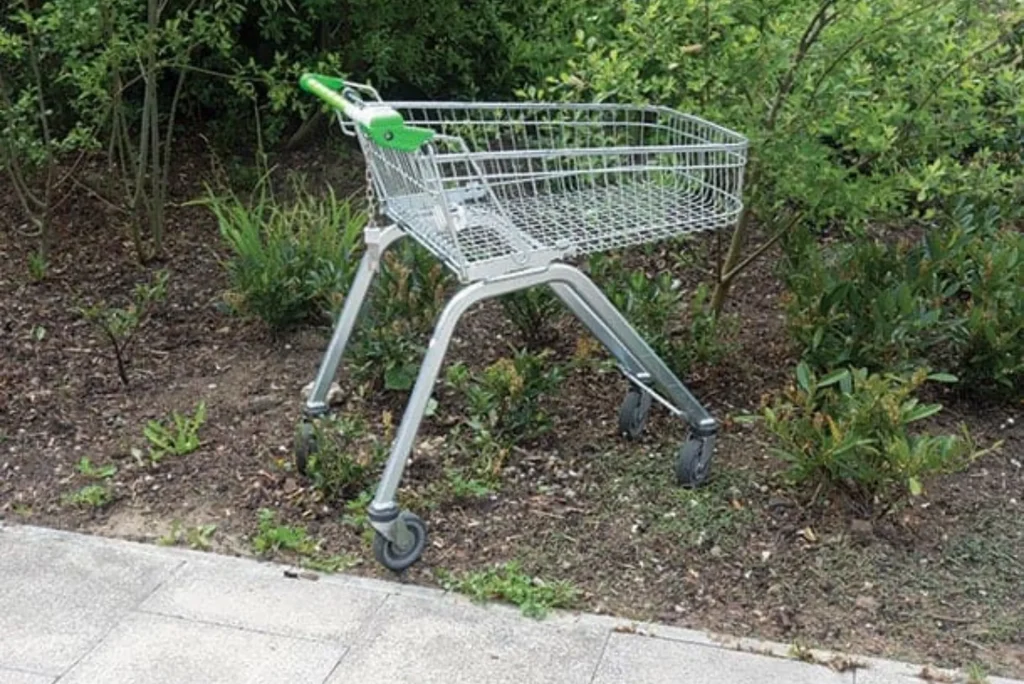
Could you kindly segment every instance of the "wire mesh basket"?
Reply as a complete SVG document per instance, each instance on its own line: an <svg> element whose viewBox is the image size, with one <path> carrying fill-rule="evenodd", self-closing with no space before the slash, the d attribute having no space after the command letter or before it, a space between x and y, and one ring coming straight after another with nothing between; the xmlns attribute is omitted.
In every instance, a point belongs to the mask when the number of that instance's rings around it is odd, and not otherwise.
<svg viewBox="0 0 1024 684"><path fill-rule="evenodd" d="M361 125L353 125L349 112L337 112L343 129L358 136L382 211L410 232L466 282L572 257L733 225L742 208L742 186L748 141L738 134L704 120L661 107L590 104L383 102L373 89L347 83L346 100L371 119L376 111L396 112L406 125L432 134L414 150L396 149ZM357 93L370 94L366 102Z"/></svg>

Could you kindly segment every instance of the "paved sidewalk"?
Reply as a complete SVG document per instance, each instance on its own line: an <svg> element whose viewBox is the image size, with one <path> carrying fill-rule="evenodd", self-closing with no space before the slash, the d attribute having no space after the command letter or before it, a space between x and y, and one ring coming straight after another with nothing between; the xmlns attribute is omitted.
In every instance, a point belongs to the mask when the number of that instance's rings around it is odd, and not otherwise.
<svg viewBox="0 0 1024 684"><path fill-rule="evenodd" d="M787 646L740 640L714 640L703 633L656 625L637 626L616 618L562 613L540 622L521 617L516 610L501 606L479 606L440 591L349 576L324 576L317 581L286 578L280 565L0 523L0 684L164 684L338 684L376 681L430 683L573 683L802 684L913 684L921 667L857 657L867 668L841 673L824 666L787 659ZM832 654L815 654L826 662Z"/></svg>

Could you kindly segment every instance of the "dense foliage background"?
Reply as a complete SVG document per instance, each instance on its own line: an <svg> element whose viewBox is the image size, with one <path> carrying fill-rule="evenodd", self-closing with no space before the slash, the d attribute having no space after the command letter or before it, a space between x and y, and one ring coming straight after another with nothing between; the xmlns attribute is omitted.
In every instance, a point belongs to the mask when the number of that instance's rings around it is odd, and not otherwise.
<svg viewBox="0 0 1024 684"><path fill-rule="evenodd" d="M27 221L18 234L39 241L29 265L33 277L45 278L48 254L69 236L50 220L56 208L77 192L104 206L143 262L163 255L170 171L181 140L200 136L218 154L260 153L317 144L331 134L317 103L296 89L297 76L307 70L331 72L372 83L386 94L430 98L518 98L657 103L692 111L741 131L752 140L745 213L718 253L714 276L690 300L690 325L673 325L687 302L668 275L654 280L594 262L612 296L678 368L721 358L718 321L736 277L774 248L787 287L791 338L816 373L851 367L908 374L921 367L963 376L962 390L1017 398L1024 387L1024 264L1019 223L1024 185L1024 11L1011 0L619 0L615 2L491 0L360 1L281 0L12 0L0 18L0 157ZM336 310L351 273L338 265L358 252L361 221L336 199L298 194L298 205L282 209L263 187L256 202L215 194L209 199L236 260L228 264L234 308L280 328L300 324ZM440 299L442 277L427 260L413 258L398 281L416 329L427 327ZM366 368L387 368L388 387L407 389L419 350L397 329L382 333L363 354ZM552 315L550 302L523 299L506 307L530 340ZM421 294L407 283L433 283Z"/></svg>

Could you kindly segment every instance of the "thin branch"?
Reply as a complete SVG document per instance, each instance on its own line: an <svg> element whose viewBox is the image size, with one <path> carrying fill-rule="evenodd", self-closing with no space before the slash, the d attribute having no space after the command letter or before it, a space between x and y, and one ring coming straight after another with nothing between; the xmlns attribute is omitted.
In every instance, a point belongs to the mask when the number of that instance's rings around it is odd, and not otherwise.
<svg viewBox="0 0 1024 684"><path fill-rule="evenodd" d="M90 196L118 212L126 214L131 213L125 207L110 200L92 186L87 183L76 178L70 179L74 185L87 192Z"/></svg>
<svg viewBox="0 0 1024 684"><path fill-rule="evenodd" d="M759 246L740 262L723 276L723 280L732 280L740 273L786 235L805 213L799 210L790 221L783 227L777 230L773 236Z"/></svg>
<svg viewBox="0 0 1024 684"><path fill-rule="evenodd" d="M806 58L812 46L816 43L822 32L838 15L834 12L828 15L828 10L834 6L837 0L823 0L817 11L809 23L800 39L796 53L793 58L790 67L779 82L779 87L766 119L765 129L769 131L773 130L779 113L795 82L796 73Z"/></svg>
<svg viewBox="0 0 1024 684"><path fill-rule="evenodd" d="M168 117L166 137L164 145L164 152L162 176L161 181L166 188L168 182L170 166L170 151L173 139L175 117L186 76L186 70L179 71L179 76L172 99Z"/></svg>

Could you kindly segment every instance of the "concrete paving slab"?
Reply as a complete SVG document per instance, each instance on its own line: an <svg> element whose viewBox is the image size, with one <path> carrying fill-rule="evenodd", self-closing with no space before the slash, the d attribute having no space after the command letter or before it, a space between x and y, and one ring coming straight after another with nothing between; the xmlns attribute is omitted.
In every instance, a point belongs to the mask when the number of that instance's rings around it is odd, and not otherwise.
<svg viewBox="0 0 1024 684"><path fill-rule="evenodd" d="M60 680L61 684L311 684L323 682L345 651L345 647L311 640L285 637L156 615L136 613L123 620L100 645Z"/></svg>
<svg viewBox="0 0 1024 684"><path fill-rule="evenodd" d="M53 677L0 667L0 684L53 684L56 678Z"/></svg>
<svg viewBox="0 0 1024 684"><path fill-rule="evenodd" d="M592 684L616 684L628 681L649 684L718 684L727 680L731 684L763 684L767 682L785 682L789 684L853 684L853 673L838 673L820 665L656 638L616 633L611 636Z"/></svg>
<svg viewBox="0 0 1024 684"><path fill-rule="evenodd" d="M12 535L0 528L0 609L0 666L58 676L92 648L119 619L152 592L180 562L165 556L147 553L146 548L83 543L73 536L41 535L22 537Z"/></svg>
<svg viewBox="0 0 1024 684"><path fill-rule="evenodd" d="M208 560L191 561L140 606L140 611L193 619L289 636L298 636L347 643L364 629L386 598L386 593L360 590L337 583L285 578L282 566L237 561L212 557Z"/></svg>
<svg viewBox="0 0 1024 684"><path fill-rule="evenodd" d="M499 606L481 607L453 597L428 599L401 595L391 596L379 612L363 643L355 645L327 684L359 684L372 681L406 682L421 684L524 684L569 684L590 682L609 632L604 629L566 621L551 623L525 619L515 611Z"/></svg>

